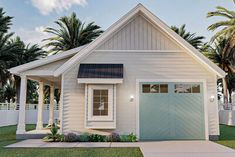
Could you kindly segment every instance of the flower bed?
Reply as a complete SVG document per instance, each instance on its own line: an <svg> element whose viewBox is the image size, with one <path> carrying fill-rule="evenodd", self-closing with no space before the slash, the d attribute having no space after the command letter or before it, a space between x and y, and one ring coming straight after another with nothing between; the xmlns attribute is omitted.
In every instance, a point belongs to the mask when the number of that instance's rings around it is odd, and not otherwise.
<svg viewBox="0 0 235 157"><path fill-rule="evenodd" d="M119 135L119 134L114 132L109 135L105 135L93 134L86 133L78 135L74 133L69 133L65 135L63 134L59 134L58 131L58 127L54 124L53 124L50 130L52 132L42 139L47 142L135 142L137 141L137 137L135 134L131 133L127 135Z"/></svg>

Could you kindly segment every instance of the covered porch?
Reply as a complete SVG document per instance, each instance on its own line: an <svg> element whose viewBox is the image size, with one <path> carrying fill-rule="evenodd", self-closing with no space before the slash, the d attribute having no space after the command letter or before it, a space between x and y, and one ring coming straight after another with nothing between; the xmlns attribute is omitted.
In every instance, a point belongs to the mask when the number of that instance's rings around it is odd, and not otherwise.
<svg viewBox="0 0 235 157"><path fill-rule="evenodd" d="M60 115L58 119L55 119L55 115L54 110L56 106L55 105L55 90L58 89L60 94L61 92L61 77L55 77L52 75L45 73L40 73L39 71L36 73L25 72L19 76L21 77L20 92L19 113L18 122L16 134L16 138L19 139L37 138L41 138L43 137L50 132L50 126L54 123L55 123L60 126ZM28 131L27 132L25 127L26 125L26 111L27 105L26 107L27 91L27 82L28 80L32 80L38 82L38 96L37 113L35 116L37 117L36 128L35 130ZM45 123L45 116L43 111L45 107L46 107L44 103L45 99L44 96L44 92L45 86L49 86L49 113L47 122ZM60 106L59 109L60 111ZM43 121L44 118L44 123Z"/></svg>

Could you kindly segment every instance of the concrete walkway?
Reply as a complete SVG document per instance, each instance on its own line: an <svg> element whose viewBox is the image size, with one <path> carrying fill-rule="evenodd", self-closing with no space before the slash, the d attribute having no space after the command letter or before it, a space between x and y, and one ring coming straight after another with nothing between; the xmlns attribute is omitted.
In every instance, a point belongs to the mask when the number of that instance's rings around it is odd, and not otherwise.
<svg viewBox="0 0 235 157"><path fill-rule="evenodd" d="M235 157L235 150L226 147L209 141L167 141L147 142L125 143L114 142L114 143L107 142L99 143L89 143L91 142L83 143L76 142L72 143L58 142L54 143L44 142L42 140L38 139L31 139L12 144L5 147L10 148L23 148L28 147L26 148L33 147L41 148L50 147L98 147L96 148L102 147L106 148L115 147L139 147L143 153L144 157Z"/></svg>

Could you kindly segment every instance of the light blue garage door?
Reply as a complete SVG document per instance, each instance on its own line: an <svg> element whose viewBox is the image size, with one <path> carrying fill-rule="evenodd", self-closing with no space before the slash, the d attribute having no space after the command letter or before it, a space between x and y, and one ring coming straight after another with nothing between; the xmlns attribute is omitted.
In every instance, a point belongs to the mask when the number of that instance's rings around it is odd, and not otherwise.
<svg viewBox="0 0 235 157"><path fill-rule="evenodd" d="M169 83L159 82L144 82L140 84L140 95L139 99L140 105L139 113L140 117L140 140L180 140L201 139L205 139L205 130L204 111L203 88L203 83L183 83L173 82Z"/></svg>

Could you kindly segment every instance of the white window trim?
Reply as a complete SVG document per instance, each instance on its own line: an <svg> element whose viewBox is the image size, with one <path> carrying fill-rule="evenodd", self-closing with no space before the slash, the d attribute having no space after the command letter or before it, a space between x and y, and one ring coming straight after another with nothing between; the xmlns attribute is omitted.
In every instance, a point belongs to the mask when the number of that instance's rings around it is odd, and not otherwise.
<svg viewBox="0 0 235 157"><path fill-rule="evenodd" d="M114 119L114 112L113 114L114 108L114 103L115 105L114 98L114 85L88 85L87 103L87 120L90 121L113 121ZM106 116L93 116L93 90L95 90L96 89L101 89L99 90L107 89L108 91L108 115Z"/></svg>
<svg viewBox="0 0 235 157"><path fill-rule="evenodd" d="M81 78L77 79L78 83L94 84L119 84L123 83L123 79L119 79L105 78L104 79L98 78L89 78L91 79L87 78Z"/></svg>

